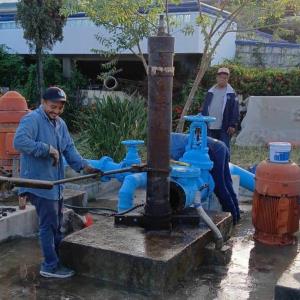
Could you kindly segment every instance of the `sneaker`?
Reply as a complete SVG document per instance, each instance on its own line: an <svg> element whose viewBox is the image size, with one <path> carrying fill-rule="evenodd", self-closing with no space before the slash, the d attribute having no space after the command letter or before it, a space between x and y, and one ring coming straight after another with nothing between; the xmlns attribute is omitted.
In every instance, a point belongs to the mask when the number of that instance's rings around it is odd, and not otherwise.
<svg viewBox="0 0 300 300"><path fill-rule="evenodd" d="M47 271L43 270L40 270L40 275L47 278L67 278L71 277L75 274L74 270L72 270L68 268L61 265L60 265L55 268L55 269Z"/></svg>

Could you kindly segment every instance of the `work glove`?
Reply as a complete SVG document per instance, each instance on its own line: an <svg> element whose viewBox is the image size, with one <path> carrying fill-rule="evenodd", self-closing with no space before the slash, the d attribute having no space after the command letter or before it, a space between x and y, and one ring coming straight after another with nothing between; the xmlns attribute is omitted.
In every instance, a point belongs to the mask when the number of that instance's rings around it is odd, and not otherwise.
<svg viewBox="0 0 300 300"><path fill-rule="evenodd" d="M54 148L54 147L50 145L49 150L49 154L51 158L52 156L53 160L53 164L51 165L56 166L57 166L59 161L59 154L58 150Z"/></svg>
<svg viewBox="0 0 300 300"><path fill-rule="evenodd" d="M93 166L87 165L83 168L84 173L89 174L91 174L98 173L101 177L103 173L101 170L91 167Z"/></svg>

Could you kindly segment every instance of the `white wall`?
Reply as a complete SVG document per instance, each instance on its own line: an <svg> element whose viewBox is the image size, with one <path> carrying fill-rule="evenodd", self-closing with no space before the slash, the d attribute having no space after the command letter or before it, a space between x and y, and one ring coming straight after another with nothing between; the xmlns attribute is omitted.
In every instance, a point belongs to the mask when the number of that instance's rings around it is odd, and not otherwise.
<svg viewBox="0 0 300 300"><path fill-rule="evenodd" d="M55 54L93 54L92 49L101 49L101 46L96 39L95 35L100 33L105 35L109 35L103 28L97 27L87 18L74 18L68 20L63 32L64 38L63 42L58 42L50 53ZM12 49L12 51L22 54L29 54L29 48L26 42L23 38L23 30L16 27L14 22L8 22L4 23L0 23L0 44L5 44ZM175 38L175 53L201 53L204 45L203 37L198 27L196 27L193 35L189 36L184 35L177 27L172 31ZM231 34L226 36L221 43L216 52L213 63L220 63L224 59L229 59L234 57L235 51L235 34ZM181 19L185 24L195 24L196 13L177 13L172 15L174 15ZM142 49L144 53L147 53L147 42L145 39L142 43ZM131 51L124 51L123 54L131 54ZM5 27L10 27L10 29L2 29Z"/></svg>

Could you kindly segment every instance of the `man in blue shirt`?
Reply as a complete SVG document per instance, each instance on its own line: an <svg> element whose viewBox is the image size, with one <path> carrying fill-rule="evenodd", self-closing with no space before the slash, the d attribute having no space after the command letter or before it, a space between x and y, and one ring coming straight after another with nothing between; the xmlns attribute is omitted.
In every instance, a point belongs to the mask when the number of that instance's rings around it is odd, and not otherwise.
<svg viewBox="0 0 300 300"><path fill-rule="evenodd" d="M14 140L14 148L21 152L20 165L20 177L23 178L54 181L64 178L64 170L63 157L74 170L78 172L82 170L87 173L93 173L99 171L89 166L85 160L80 155L76 149L64 121L59 117L63 112L66 100L66 96L63 90L57 87L50 87L45 91L40 107L23 117L16 132ZM40 271L40 274L45 277L65 278L74 275L74 271L62 266L59 261L59 255L58 250L62 237L60 230L62 220L63 192L63 185L55 185L53 189L47 190L32 188L19 188L19 196L29 200L35 206L39 219L39 231L41 246L43 252L44 258Z"/></svg>
<svg viewBox="0 0 300 300"><path fill-rule="evenodd" d="M223 67L218 70L216 79L217 83L209 90L205 98L202 109L202 114L206 116L211 116L216 117L216 121L209 124L208 135L213 138L223 141L230 150L230 141L231 137L235 132L238 124L239 118L239 104L236 98L236 95L234 90L228 82L230 74L229 69Z"/></svg>

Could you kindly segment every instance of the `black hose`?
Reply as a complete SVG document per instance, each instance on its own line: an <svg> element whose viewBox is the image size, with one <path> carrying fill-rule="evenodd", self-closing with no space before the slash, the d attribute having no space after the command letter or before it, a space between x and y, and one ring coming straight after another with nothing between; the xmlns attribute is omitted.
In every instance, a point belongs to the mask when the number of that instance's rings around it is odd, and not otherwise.
<svg viewBox="0 0 300 300"><path fill-rule="evenodd" d="M133 207L127 210L120 213L117 212L117 210L108 208L106 207L92 207L76 206L68 204L64 204L65 207L73 209L80 209L87 210L92 214L100 215L101 216L112 217L117 216L121 216L134 210L140 207L144 206L144 204L140 204ZM98 211L108 211L113 213L109 213L101 212Z"/></svg>
<svg viewBox="0 0 300 300"><path fill-rule="evenodd" d="M115 216L121 216L134 210L140 207L144 206L144 204L139 204L127 210L120 213L115 214Z"/></svg>
<svg viewBox="0 0 300 300"><path fill-rule="evenodd" d="M77 206L68 204L64 204L65 207L73 209L78 209L87 210L91 211L89 210L97 210L110 211L116 213L117 213L117 210L108 208L106 207L93 207Z"/></svg>

